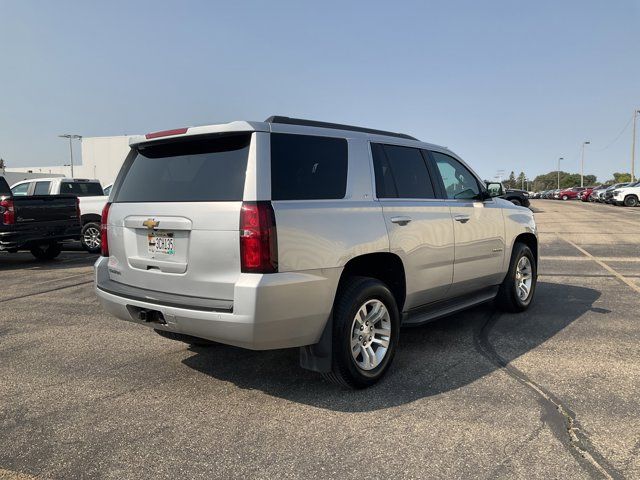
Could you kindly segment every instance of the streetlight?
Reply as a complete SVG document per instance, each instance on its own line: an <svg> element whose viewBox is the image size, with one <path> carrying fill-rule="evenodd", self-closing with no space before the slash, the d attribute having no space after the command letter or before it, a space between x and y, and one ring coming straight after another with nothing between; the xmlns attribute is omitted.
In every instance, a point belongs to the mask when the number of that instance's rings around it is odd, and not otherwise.
<svg viewBox="0 0 640 480"><path fill-rule="evenodd" d="M582 144L581 166L581 187L584 187L584 179L583 181L584 173L584 156L585 146L590 144L590 141L584 141Z"/></svg>
<svg viewBox="0 0 640 480"><path fill-rule="evenodd" d="M559 157L558 160L557 177L557 181L558 189L560 189L560 162L565 159L563 157Z"/></svg>
<svg viewBox="0 0 640 480"><path fill-rule="evenodd" d="M636 122L637 118L640 113L640 109L634 110L633 121L632 153L631 158L631 181L634 182L635 180L635 151L636 129Z"/></svg>
<svg viewBox="0 0 640 480"><path fill-rule="evenodd" d="M58 137L63 138L69 138L70 156L71 178L74 178L74 167L73 156L72 143L72 139L76 139L80 140L82 137L81 135L69 134L65 134L61 135L58 135Z"/></svg>

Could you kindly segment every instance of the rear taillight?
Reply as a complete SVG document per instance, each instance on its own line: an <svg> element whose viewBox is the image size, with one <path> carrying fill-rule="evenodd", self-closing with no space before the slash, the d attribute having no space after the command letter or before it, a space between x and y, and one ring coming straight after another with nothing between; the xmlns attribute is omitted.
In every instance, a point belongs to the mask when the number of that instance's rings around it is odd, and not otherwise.
<svg viewBox="0 0 640 480"><path fill-rule="evenodd" d="M240 242L241 272L246 273L273 273L278 271L277 250L277 238L274 212L270 201L260 201L256 202L243 202L240 217Z"/></svg>
<svg viewBox="0 0 640 480"><path fill-rule="evenodd" d="M108 216L111 203L106 203L102 211L101 220L101 255L105 257L109 257L108 234L108 227L107 229L108 221Z"/></svg>
<svg viewBox="0 0 640 480"><path fill-rule="evenodd" d="M12 199L5 199L0 201L0 219L4 225L11 225L15 224L15 212L14 203Z"/></svg>

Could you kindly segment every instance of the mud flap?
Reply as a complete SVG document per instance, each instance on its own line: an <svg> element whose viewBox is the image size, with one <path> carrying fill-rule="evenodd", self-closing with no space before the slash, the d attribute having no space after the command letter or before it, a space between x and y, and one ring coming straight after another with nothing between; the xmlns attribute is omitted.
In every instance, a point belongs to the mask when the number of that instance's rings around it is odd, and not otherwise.
<svg viewBox="0 0 640 480"><path fill-rule="evenodd" d="M328 373L332 371L332 348L333 316L331 315L325 327L318 343L300 347L300 366L305 369L321 373Z"/></svg>

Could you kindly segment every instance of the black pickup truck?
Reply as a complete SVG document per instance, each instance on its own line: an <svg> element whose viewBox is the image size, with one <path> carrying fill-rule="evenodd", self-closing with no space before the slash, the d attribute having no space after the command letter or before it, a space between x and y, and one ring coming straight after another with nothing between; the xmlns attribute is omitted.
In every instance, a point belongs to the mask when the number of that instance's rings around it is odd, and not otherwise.
<svg viewBox="0 0 640 480"><path fill-rule="evenodd" d="M81 226L80 222L78 198L73 195L55 195L13 196L8 184L4 178L0 176L0 252L5 251L12 253L22 250L29 250L37 259L44 260L53 259L61 253L61 241L68 239L77 239L80 235Z"/></svg>

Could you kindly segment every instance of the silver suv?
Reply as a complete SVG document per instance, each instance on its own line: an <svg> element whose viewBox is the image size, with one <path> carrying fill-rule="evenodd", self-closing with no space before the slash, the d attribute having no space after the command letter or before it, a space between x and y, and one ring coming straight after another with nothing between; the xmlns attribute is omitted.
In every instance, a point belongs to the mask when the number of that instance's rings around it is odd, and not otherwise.
<svg viewBox="0 0 640 480"><path fill-rule="evenodd" d="M163 131L132 138L130 150L102 214L102 256L96 263L96 291L105 309L120 319L152 326L160 335L193 344L212 341L258 350L299 347L301 365L343 385L357 389L372 385L388 370L397 347L401 326L422 324L489 300L510 311L523 311L530 305L536 288L538 248L536 228L531 211L490 195L491 191L463 161L447 148L425 143L407 135L350 126L273 116L263 122L240 122Z"/></svg>

